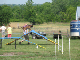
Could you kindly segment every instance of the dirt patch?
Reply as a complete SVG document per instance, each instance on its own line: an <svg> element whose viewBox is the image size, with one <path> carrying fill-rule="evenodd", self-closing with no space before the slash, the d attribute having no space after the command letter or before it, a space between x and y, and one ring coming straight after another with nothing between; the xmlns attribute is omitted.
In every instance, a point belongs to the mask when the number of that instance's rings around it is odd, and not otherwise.
<svg viewBox="0 0 80 60"><path fill-rule="evenodd" d="M1 55L0 56L14 56L21 55L25 55L25 53L21 52L16 52L18 53L12 52L8 53L4 53Z"/></svg>

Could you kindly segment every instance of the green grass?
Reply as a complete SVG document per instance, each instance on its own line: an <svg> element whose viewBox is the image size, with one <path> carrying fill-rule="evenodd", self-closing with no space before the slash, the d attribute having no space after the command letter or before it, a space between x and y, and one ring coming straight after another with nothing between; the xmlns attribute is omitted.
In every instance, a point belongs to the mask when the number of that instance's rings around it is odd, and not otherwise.
<svg viewBox="0 0 80 60"><path fill-rule="evenodd" d="M64 48L63 46L64 50L63 56L60 50L58 53L58 47L56 50L57 50L56 55L55 57L55 46L54 44L50 42L45 40L46 39L32 39L31 36L30 34L30 42L32 42L29 46L27 43L29 42L25 41L21 43L23 44L19 45L20 40L23 40L21 39L18 41L16 41L16 45L17 43L16 48L15 50L15 43L14 42L10 45L5 45L5 44L14 40L15 39L6 39L2 41L2 48L0 50L0 60L57 60L55 59L60 60L69 60L70 59L69 56L69 42L67 41L69 41L67 37L65 35L63 38L64 42L63 40L64 44ZM70 47L71 51L70 49L71 53L70 51L71 55L70 53L71 59L72 60L80 60L80 40L78 39L71 39L71 49ZM38 45L40 45L46 48L47 49L41 48L39 47L37 50L36 46L38 46L32 43L40 44ZM49 39L53 40L54 41L53 37L54 36L50 35L45 36ZM60 38L60 46L62 41ZM12 36L18 36L16 33L15 35ZM18 35L20 36L22 35ZM4 56L1 56L2 55Z"/></svg>
<svg viewBox="0 0 80 60"><path fill-rule="evenodd" d="M30 34L30 42L34 42L30 44L31 45L26 44L29 42L25 41L21 43L23 44L19 45L20 40L23 40L21 39L17 41L16 42L17 46L16 44L16 50L15 47L15 42L14 42L10 45L5 45L5 44L10 42L14 40L15 39L6 39L2 41L2 48L0 50L0 60L57 60L55 59L60 60L68 60L70 59L69 54L69 39L66 37L67 31L68 28L70 33L70 23L50 23L48 24L44 23L46 24L34 25L31 29L36 31L37 33L40 29L41 33L42 31L44 32L52 32L52 33L48 33L50 34L47 33L47 36L46 35L47 38L52 40L55 41L53 38L53 34L54 31L54 33L58 33L59 29L62 31L63 39L64 45L63 49L64 47L64 51L63 56L60 50L58 53L58 48L56 48L57 52L56 53L56 57L55 54L55 46L54 44L50 42L45 40L46 39L32 39L32 37ZM70 52L71 60L80 60L80 39L71 39L71 45ZM22 34L22 29L17 29L17 23L19 22L13 22L15 23L11 23L12 28L13 27L16 27L16 29L13 29L13 33L21 33L19 34L12 34L12 37L20 37L23 33ZM39 47L37 50L36 46L38 45L32 44L35 43L40 45L46 48L47 49L41 48ZM19 25L22 26L27 22L24 23L20 22ZM61 46L62 41L60 38L60 44ZM0 36L1 38L1 34L0 32ZM48 30L46 29L47 27L48 29ZM34 28L35 26L35 30ZM65 33L64 35L63 33Z"/></svg>

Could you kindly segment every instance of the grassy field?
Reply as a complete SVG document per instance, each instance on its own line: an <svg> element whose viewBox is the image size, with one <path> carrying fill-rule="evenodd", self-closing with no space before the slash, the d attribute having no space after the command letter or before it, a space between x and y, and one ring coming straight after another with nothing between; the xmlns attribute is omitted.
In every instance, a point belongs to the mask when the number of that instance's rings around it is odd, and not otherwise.
<svg viewBox="0 0 80 60"><path fill-rule="evenodd" d="M67 33L67 28L69 33L70 31L70 23L57 23L59 22L54 23L50 22L52 23L47 23L49 24L46 23L38 25L32 25L34 26L30 29L37 31L36 32L40 31L48 33L48 32L52 34L52 32L57 33L58 33L60 29L62 32L63 33ZM17 32L22 32L22 31L21 27L25 24L31 25L29 24L31 23L25 22L11 22L11 26L12 28L15 27L16 29L13 29L13 32L19 33ZM20 29L17 29L18 28L18 24Z"/></svg>
<svg viewBox="0 0 80 60"><path fill-rule="evenodd" d="M55 54L55 45L54 44L50 42L45 40L46 39L32 39L32 37L30 34L29 39L30 37L30 42L32 42L29 46L27 43L29 42L25 41L21 43L23 44L19 45L19 42L23 39L21 39L17 41L16 42L17 46L16 44L16 50L15 47L15 43L14 42L10 45L5 45L5 44L14 40L15 39L6 39L2 41L2 48L0 50L0 60L70 60L69 53L69 39L65 36L67 35L63 35L63 39L64 45L63 43L64 47L63 46L64 50L64 53L62 54L60 50L58 53L58 48L56 48L57 52L56 53L56 57ZM48 24L44 23L46 24L36 25L34 25L34 27L32 29L36 28L42 29L39 31L43 31L44 29L42 28L45 28L50 27L52 30L49 30L47 31L49 32L53 30L54 31L57 30L55 28L59 29L58 28L63 32L62 30L64 30L64 32L65 32L68 27L69 30L70 26L69 28L69 23L55 23L51 24L53 23ZM71 39L71 45L70 48L71 46L70 51L71 60L80 60L80 39ZM22 36L22 33L19 33L21 29L18 30L18 33L17 33L17 29L16 29L12 31L15 31L13 32L18 34L15 34L12 35L12 37L18 37ZM53 40L54 41L56 40L52 38L54 37L53 36L50 32L50 36L48 33L46 37L49 39ZM36 46L38 46L32 43L35 43L42 46L46 48L46 49L39 47L37 50ZM60 45L62 45L61 42L62 44L62 39L60 39ZM64 27L66 28L61 29L63 26ZM12 26L17 28L18 27L14 26L14 25ZM16 24L14 23L16 26L17 23ZM24 24L20 25L21 26ZM38 31L37 29L35 30ZM1 37L1 32L0 35Z"/></svg>

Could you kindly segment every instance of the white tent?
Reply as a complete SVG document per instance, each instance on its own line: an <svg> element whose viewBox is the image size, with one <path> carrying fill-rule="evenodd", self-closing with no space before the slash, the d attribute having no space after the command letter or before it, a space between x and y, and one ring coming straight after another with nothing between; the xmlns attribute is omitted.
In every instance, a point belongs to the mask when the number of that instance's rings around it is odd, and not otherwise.
<svg viewBox="0 0 80 60"><path fill-rule="evenodd" d="M77 6L76 15L76 19L77 21L80 17L80 6Z"/></svg>

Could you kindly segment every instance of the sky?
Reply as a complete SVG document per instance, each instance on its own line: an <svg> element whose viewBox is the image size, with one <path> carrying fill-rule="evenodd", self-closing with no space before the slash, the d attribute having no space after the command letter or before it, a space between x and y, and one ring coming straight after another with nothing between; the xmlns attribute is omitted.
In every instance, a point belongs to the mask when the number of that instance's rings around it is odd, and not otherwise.
<svg viewBox="0 0 80 60"><path fill-rule="evenodd" d="M0 4L27 4L25 3L29 0L0 0ZM31 0L35 3L32 4L42 4L46 2L52 2L52 0Z"/></svg>

